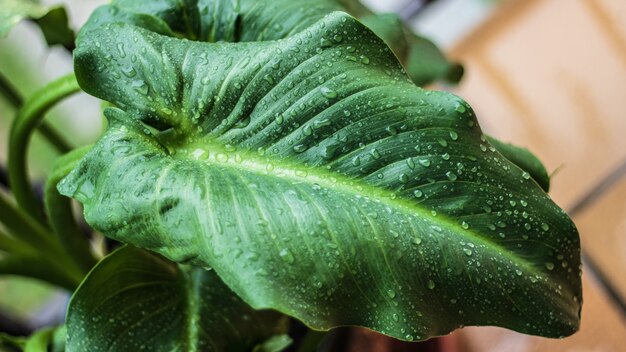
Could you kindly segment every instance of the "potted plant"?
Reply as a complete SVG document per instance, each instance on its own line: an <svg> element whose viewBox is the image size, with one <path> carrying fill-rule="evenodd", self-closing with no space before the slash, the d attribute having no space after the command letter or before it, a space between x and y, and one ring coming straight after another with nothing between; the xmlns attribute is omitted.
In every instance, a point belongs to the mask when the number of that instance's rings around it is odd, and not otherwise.
<svg viewBox="0 0 626 352"><path fill-rule="evenodd" d="M528 151L483 135L471 106L454 95L417 87L436 79L459 80L462 67L446 60L432 43L411 33L395 15L375 15L356 1L174 1L115 0L97 9L79 32L73 50L75 72L44 87L23 104L11 130L9 162L10 197L1 193L0 218L8 234L0 236L4 272L38 278L72 291L65 326L38 331L31 339L6 338L6 344L29 350L112 351L263 351L332 349L342 330L329 337L323 332L342 326L361 326L402 341L415 342L446 334L465 325L494 325L545 337L565 337L578 330L581 301L579 236L573 222L548 198L549 178L541 163ZM75 149L59 159L44 188L44 212L27 176L25 159L28 140L48 109L80 89L106 102L107 129L95 144ZM109 238L117 249L99 259L73 213L71 198L82 204L84 219L95 232ZM13 18L47 16L17 6ZM43 21L44 32L57 27Z"/></svg>

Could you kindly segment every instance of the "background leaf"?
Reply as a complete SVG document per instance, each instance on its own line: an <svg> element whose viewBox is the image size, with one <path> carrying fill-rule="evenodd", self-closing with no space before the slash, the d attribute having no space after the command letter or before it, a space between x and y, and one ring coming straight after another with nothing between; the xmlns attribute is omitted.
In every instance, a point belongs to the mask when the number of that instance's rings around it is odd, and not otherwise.
<svg viewBox="0 0 626 352"><path fill-rule="evenodd" d="M190 267L181 267L160 257L132 247L123 247L104 259L95 267L72 297L67 316L68 338L67 351L138 351L142 350L161 351L250 351L256 344L282 331L280 314L267 311L261 312L255 311L243 302L223 284L213 271Z"/></svg>
<svg viewBox="0 0 626 352"><path fill-rule="evenodd" d="M60 192L83 202L86 220L96 229L113 238L158 252L175 261L211 267L244 300L256 308L272 308L294 316L317 330L343 325L361 325L398 338L414 341L445 333L464 325L495 325L555 338L573 333L578 327L581 298L579 237L573 223L524 172L501 155L483 136L470 106L452 94L422 90L411 83L389 48L373 33L347 14L334 13L284 40L248 43L199 43L162 36L124 23L110 23L82 33L75 56L77 78L83 89L120 107L105 111L110 123L108 131L60 186Z"/></svg>
<svg viewBox="0 0 626 352"><path fill-rule="evenodd" d="M521 169L527 172L545 192L548 192L550 187L550 177L545 167L539 159L527 149L503 142L488 136L489 141L502 155L515 164Z"/></svg>
<svg viewBox="0 0 626 352"><path fill-rule="evenodd" d="M63 7L50 7L38 4L39 2L32 0L0 0L0 38L5 37L16 24L25 19L33 19L40 27L48 44L51 45L60 44L68 48L73 48L74 33L68 26L68 19L66 11Z"/></svg>

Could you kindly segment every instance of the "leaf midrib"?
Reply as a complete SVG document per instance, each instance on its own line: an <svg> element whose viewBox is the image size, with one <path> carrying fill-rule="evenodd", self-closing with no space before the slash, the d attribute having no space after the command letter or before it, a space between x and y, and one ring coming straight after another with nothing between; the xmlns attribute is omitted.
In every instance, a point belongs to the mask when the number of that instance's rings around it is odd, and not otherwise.
<svg viewBox="0 0 626 352"><path fill-rule="evenodd" d="M298 167L285 160L273 163L268 157L266 162L260 161L250 153L242 152L228 152L220 145L204 143L200 146L189 146L189 151L201 149L208 153L208 159L194 159L186 153L177 153L170 157L177 159L183 159L194 163L202 162L212 165L244 171L265 177L275 177L299 183L316 184L325 188L344 194L365 197L390 206L403 212L417 213L421 217L427 219L431 222L446 227L452 234L456 234L464 239L471 238L482 244L499 256L505 257L511 261L532 274L544 277L545 273L539 270L529 261L521 257L510 255L508 249L488 240L471 230L463 228L446 215L438 214L436 218L430 213L430 209L425 209L418 204L413 203L402 197L391 198L385 195L393 191L380 189L363 182L359 179L348 178L338 173L326 172L317 168ZM225 162L217 159L219 154L229 156ZM233 155L240 155L241 163L233 160ZM274 167L271 171L266 170L269 163ZM306 172L306 177L298 176L299 172ZM362 187L363 191L356 191L357 187Z"/></svg>

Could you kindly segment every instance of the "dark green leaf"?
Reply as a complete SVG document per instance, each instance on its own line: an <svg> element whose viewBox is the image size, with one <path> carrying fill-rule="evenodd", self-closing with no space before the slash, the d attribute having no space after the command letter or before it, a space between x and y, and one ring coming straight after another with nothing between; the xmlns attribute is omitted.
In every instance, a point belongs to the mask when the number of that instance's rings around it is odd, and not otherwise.
<svg viewBox="0 0 626 352"><path fill-rule="evenodd" d="M488 140L503 156L523 170L546 192L548 192L550 187L550 176L540 160L526 148L519 147L512 144L502 142L492 137L488 136Z"/></svg>
<svg viewBox="0 0 626 352"><path fill-rule="evenodd" d="M0 351L4 352L5 351L12 351L15 349L23 349L25 343L27 338L21 337L17 337L13 336L0 332Z"/></svg>
<svg viewBox="0 0 626 352"><path fill-rule="evenodd" d="M74 43L74 32L68 25L68 15L63 7L51 8L48 13L41 17L35 20L40 27L48 45L54 45L58 44L72 50Z"/></svg>
<svg viewBox="0 0 626 352"><path fill-rule="evenodd" d="M88 22L82 30L86 32L105 23L116 22L131 23L161 34L171 36L185 36L191 39L210 42L225 41L233 42L281 39L298 32L318 21L330 12L338 10L346 10L356 16L388 44L406 69L409 76L417 85L424 85L440 80L457 84L463 74L463 66L447 60L443 53L430 41L414 34L397 15L392 13L374 14L356 0L318 0L313 4L307 0L239 0L199 1L193 6L185 6L182 2L174 0L165 0L146 3L142 1L132 0L115 0L112 5L99 8L93 15L94 20Z"/></svg>
<svg viewBox="0 0 626 352"><path fill-rule="evenodd" d="M405 65L408 74L416 85L423 85L431 83L436 80L442 80L451 83L458 83L464 75L464 67L457 63L449 61L435 44L426 38L411 34L408 36L409 46L409 51Z"/></svg>
<svg viewBox="0 0 626 352"><path fill-rule="evenodd" d="M104 259L92 270L71 299L67 317L67 351L142 351L250 351L256 344L281 331L279 323L282 319L280 314L268 311L255 311L243 302L223 284L213 271L190 267L181 267L156 255L131 247L125 247L116 251Z"/></svg>
<svg viewBox="0 0 626 352"><path fill-rule="evenodd" d="M403 21L396 13L386 13L384 14L373 14L362 17L360 20L386 43L393 51L401 62L402 63L406 62L409 51L409 44L406 37L410 35L408 28L405 28Z"/></svg>
<svg viewBox="0 0 626 352"><path fill-rule="evenodd" d="M60 187L60 192L83 202L86 219L95 229L115 239L159 252L172 260L212 267L227 285L253 307L278 309L320 330L342 325L361 325L401 339L418 340L445 333L464 325L497 325L527 333L556 337L572 334L578 328L581 299L579 237L572 222L525 173L501 155L485 140L470 106L452 94L422 90L411 83L389 48L362 24L344 13L334 13L283 40L246 43L198 43L163 36L123 23L109 23L82 33L75 55L77 77L84 91L113 103L120 109L108 109L109 129Z"/></svg>
<svg viewBox="0 0 626 352"><path fill-rule="evenodd" d="M416 85L421 86L440 80L450 83L458 83L463 75L463 67L457 63L452 62L448 60L436 45L427 39L416 35L405 25L397 14L391 13L384 14L372 14L365 16L361 19L365 25L371 29L389 45L406 69L407 73Z"/></svg>
<svg viewBox="0 0 626 352"><path fill-rule="evenodd" d="M261 344L257 345L253 350L253 352L278 352L282 351L289 346L290 346L293 341L288 335L284 334L281 335L277 335L270 338L266 341Z"/></svg>

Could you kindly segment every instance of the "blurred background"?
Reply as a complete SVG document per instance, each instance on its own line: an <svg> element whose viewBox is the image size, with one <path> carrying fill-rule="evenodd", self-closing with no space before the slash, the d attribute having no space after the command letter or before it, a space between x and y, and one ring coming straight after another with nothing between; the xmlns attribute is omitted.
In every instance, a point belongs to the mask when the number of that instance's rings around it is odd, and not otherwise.
<svg viewBox="0 0 626 352"><path fill-rule="evenodd" d="M466 74L458 86L435 85L431 88L451 91L465 99L476 111L484 131L500 139L529 148L542 160L553 176L551 194L556 203L569 212L580 230L585 257L582 331L562 341L528 336L493 327L469 327L455 332L441 341L441 345L453 351L622 351L626 349L626 235L626 34L626 0L363 0L372 9L379 12L397 12L418 33L432 40L443 49L450 58L464 64ZM72 71L71 55L61 47L49 48L36 25L25 21L14 28L8 37L0 41L0 72L26 97L49 81ZM51 321L62 319L67 296L44 285L27 279L1 278L0 283L0 321L22 322L14 328L30 329ZM93 142L102 130L99 101L83 94L72 97L54 109L48 119L74 146ZM41 179L49 171L56 155L44 140L35 136L29 158L33 177ZM100 0L42 1L67 5L72 27L78 30L94 8L106 1ZM15 112L9 103L0 98L0 163L5 166L9 126ZM363 330L358 339L372 351L388 343ZM352 349L363 351L357 344Z"/></svg>

